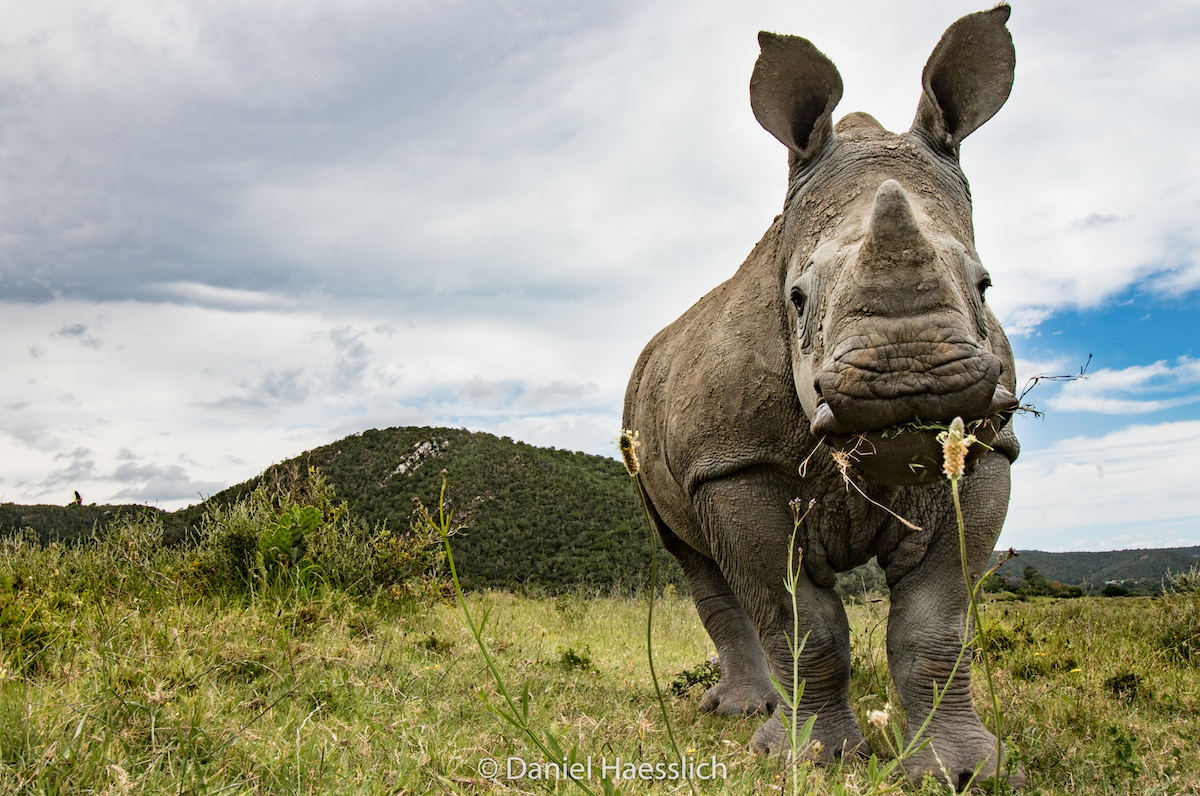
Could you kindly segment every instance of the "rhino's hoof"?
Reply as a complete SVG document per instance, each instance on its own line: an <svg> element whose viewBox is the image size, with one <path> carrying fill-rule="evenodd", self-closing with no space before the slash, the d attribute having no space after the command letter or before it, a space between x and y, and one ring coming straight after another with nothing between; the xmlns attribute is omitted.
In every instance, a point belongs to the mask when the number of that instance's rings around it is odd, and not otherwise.
<svg viewBox="0 0 1200 796"><path fill-rule="evenodd" d="M764 685L744 684L727 684L723 681L707 690L698 708L703 712L713 712L723 715L736 716L773 713L779 702L779 696L770 683Z"/></svg>
<svg viewBox="0 0 1200 796"><path fill-rule="evenodd" d="M851 756L866 757L869 753L869 748L851 714L849 723L828 719L823 715L814 725L813 732L808 743L800 752L801 757L810 757L823 764L832 764L838 757ZM791 755L790 743L783 721L790 720L780 709L755 732L750 747L757 753ZM803 726L805 720L801 719L796 722L798 728Z"/></svg>
<svg viewBox="0 0 1200 796"><path fill-rule="evenodd" d="M928 746L904 762L905 771L913 782L918 783L927 775L941 782L948 782L961 792L969 789L973 792L991 791L991 786L982 784L991 781L995 771L995 746L993 741L986 748L968 744L958 748L950 745L942 738L941 748L934 750ZM1014 790L1024 788L1027 784L1027 778L1022 767L1017 766L1016 770L1004 775L1009 786Z"/></svg>

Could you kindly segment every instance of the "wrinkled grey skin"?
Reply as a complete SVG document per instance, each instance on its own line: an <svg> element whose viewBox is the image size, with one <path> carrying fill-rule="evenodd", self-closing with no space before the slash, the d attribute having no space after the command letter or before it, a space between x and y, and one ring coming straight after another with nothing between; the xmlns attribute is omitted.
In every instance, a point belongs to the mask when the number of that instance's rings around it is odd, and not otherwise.
<svg viewBox="0 0 1200 796"><path fill-rule="evenodd" d="M784 209L737 272L655 337L639 358L627 390L623 424L640 432L641 479L658 532L686 574L698 612L720 655L723 679L705 694L701 709L731 714L776 711L752 739L756 750L782 751L786 739L769 673L790 684L792 608L784 583L793 518L788 501L815 502L798 534L804 560L797 593L801 634L810 633L798 665L805 682L800 719L817 714L814 731L822 757L867 751L849 702L850 652L846 614L833 590L835 575L877 556L892 590L886 652L912 734L931 711L934 683L942 688L951 677L968 618L953 508L933 431L882 429L905 421L985 420L977 432L994 450L975 445L971 473L961 482L969 568L976 578L985 568L1008 507L1010 465L1019 448L1007 424L1014 406L1015 372L1009 343L982 295L989 282L974 246L970 192L958 161L959 142L1001 108L1011 89L1015 59L1004 7L964 17L947 30L926 65L916 119L908 133L892 134L866 114L850 114L833 127L830 116L841 95L841 79L832 63L805 39L764 33L750 88L755 117L789 149L789 187ZM995 768L995 738L983 727L971 702L968 654L927 728L932 744L905 764L910 776L940 772L939 759L961 787L981 764L983 777ZM846 483L833 458L834 451L851 452L849 476L868 497L921 527L912 531Z"/></svg>

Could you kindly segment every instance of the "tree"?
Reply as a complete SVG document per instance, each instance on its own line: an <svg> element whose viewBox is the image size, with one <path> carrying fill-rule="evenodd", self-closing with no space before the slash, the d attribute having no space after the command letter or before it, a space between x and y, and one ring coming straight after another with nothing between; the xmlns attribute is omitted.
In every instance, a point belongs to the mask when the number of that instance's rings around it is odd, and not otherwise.
<svg viewBox="0 0 1200 796"><path fill-rule="evenodd" d="M1050 586L1042 575L1032 566L1026 566L1024 570L1023 577L1024 584L1020 591L1026 595L1035 596L1046 596L1052 593Z"/></svg>

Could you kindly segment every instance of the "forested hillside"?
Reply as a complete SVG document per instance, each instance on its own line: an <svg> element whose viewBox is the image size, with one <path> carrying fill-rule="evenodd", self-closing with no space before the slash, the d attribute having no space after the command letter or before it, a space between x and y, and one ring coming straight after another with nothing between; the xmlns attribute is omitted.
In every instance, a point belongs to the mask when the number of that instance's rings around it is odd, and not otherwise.
<svg viewBox="0 0 1200 796"><path fill-rule="evenodd" d="M532 586L554 590L572 586L598 587L646 585L649 578L649 545L645 521L627 473L619 462L606 457L533 446L488 434L457 429L408 427L365 431L275 465L258 477L215 494L204 503L162 515L168 540L176 542L199 530L208 502L227 504L245 496L266 479L304 477L310 465L320 468L353 512L372 524L386 522L389 528L402 531L408 529L416 498L435 511L445 468L448 478L447 504L462 527L452 544L464 588ZM144 507L84 506L22 506L0 505L0 531L32 526L43 541L72 541L120 511L151 510ZM682 583L682 575L664 553L662 581Z"/></svg>
<svg viewBox="0 0 1200 796"><path fill-rule="evenodd" d="M408 427L365 431L276 465L259 477L214 495L210 500L228 503L248 493L264 479L295 471L303 474L311 464L324 472L351 510L371 523L386 522L391 529L408 529L416 498L435 511L442 483L441 470L447 470L447 503L462 529L452 542L462 584L467 588L533 586L555 590L576 585L589 587L634 586L649 583L649 544L643 516L624 466L610 458L562 450L541 448L488 434L457 429ZM203 505L181 511L173 533L199 526ZM665 568L666 579L681 582L681 575L670 561Z"/></svg>
<svg viewBox="0 0 1200 796"><path fill-rule="evenodd" d="M1159 585L1167 571L1176 573L1185 572L1200 562L1200 547L1143 549L1103 552L1066 552L1020 551L1019 556L1003 564L997 573L1005 577L1020 577L1026 567L1032 566L1048 581L1080 586L1086 590L1100 590L1108 582L1116 581L1141 583L1150 586Z"/></svg>
<svg viewBox="0 0 1200 796"><path fill-rule="evenodd" d="M152 513L161 515L168 523L172 515L155 508L137 504L119 505L81 505L73 503L64 506L0 503L0 534L7 534L19 529L31 529L42 543L73 543L79 539L89 537L94 527L106 524L119 515Z"/></svg>

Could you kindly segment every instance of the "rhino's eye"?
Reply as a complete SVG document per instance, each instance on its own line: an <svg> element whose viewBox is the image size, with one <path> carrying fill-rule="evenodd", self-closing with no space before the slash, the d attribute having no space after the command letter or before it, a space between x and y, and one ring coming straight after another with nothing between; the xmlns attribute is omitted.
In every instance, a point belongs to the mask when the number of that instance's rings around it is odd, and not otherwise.
<svg viewBox="0 0 1200 796"><path fill-rule="evenodd" d="M790 293L790 299L796 310L798 315L803 313L806 302L806 298L802 290L798 287L793 287Z"/></svg>
<svg viewBox="0 0 1200 796"><path fill-rule="evenodd" d="M985 293L988 288L991 287L992 283L989 276L985 276L978 281L977 288L981 301L985 300Z"/></svg>

